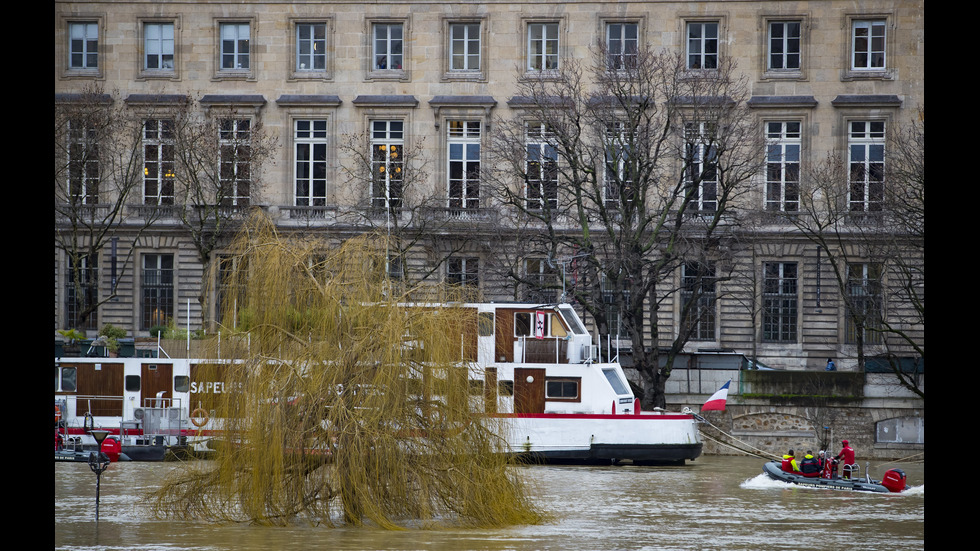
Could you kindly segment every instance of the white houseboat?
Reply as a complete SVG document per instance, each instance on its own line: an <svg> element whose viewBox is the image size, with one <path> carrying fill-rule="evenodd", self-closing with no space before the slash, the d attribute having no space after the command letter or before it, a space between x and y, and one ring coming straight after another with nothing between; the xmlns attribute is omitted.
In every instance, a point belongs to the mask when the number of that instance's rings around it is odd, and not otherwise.
<svg viewBox="0 0 980 551"><path fill-rule="evenodd" d="M702 445L696 419L692 413L642 411L618 362L599 362L598 348L571 305L487 304L463 304L474 315L476 332L463 338L474 388L483 387L474 400L474 411L502 420L509 441L511 453L549 462L588 463L682 464L701 455ZM82 447L95 445L86 431L86 424L109 430L121 442L123 456L137 460L141 446L188 447L202 451L207 440L219 435L220 419L201 405L213 403L213 395L224 391L217 363L193 360L152 358L56 358L56 413L62 446Z"/></svg>

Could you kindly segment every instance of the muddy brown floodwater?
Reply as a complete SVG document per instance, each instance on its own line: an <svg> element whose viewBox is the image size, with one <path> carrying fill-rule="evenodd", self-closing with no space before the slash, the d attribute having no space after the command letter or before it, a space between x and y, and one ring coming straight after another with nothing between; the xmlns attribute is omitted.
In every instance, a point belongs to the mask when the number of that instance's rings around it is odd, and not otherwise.
<svg viewBox="0 0 980 551"><path fill-rule="evenodd" d="M462 529L387 531L378 529L317 527L298 522L294 526L214 525L202 522L162 520L149 517L138 504L140 496L153 489L176 463L115 463L102 475L99 522L95 523L95 476L86 464L55 463L55 550L183 550L222 551L338 549L349 550L659 550L815 550L832 549L892 551L925 548L924 473L923 464L871 463L871 476L879 478L888 468L897 467L905 471L910 489L900 494L883 494L798 487L772 481L762 475L762 459L711 456L700 458L683 466L661 467L610 466L606 467L539 466L515 467L531 483L538 505L555 516L553 522L543 525L481 530Z"/></svg>

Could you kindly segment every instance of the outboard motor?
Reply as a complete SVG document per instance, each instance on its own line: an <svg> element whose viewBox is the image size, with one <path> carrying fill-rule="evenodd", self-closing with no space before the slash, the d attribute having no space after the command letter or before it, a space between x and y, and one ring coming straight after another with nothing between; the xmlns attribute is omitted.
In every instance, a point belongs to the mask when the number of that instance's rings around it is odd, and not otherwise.
<svg viewBox="0 0 980 551"><path fill-rule="evenodd" d="M891 492L903 492L906 488L906 474L900 469L891 469L885 473L881 483Z"/></svg>
<svg viewBox="0 0 980 551"><path fill-rule="evenodd" d="M115 438L106 438L102 444L101 451L109 457L110 462L118 462L121 454L121 444L119 440Z"/></svg>

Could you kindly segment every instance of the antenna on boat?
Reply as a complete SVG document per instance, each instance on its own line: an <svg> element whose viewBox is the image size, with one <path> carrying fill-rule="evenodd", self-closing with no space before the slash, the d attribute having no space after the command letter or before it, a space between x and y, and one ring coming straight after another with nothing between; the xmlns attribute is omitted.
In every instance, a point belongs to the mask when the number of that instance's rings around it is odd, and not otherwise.
<svg viewBox="0 0 980 551"><path fill-rule="evenodd" d="M550 252L547 258L548 266L554 268L556 263L560 265L561 271L562 292L558 303L564 303L566 299L566 292L565 285L567 265L572 263L575 259L588 257L590 253L581 253L568 257L564 257L560 259L552 259Z"/></svg>

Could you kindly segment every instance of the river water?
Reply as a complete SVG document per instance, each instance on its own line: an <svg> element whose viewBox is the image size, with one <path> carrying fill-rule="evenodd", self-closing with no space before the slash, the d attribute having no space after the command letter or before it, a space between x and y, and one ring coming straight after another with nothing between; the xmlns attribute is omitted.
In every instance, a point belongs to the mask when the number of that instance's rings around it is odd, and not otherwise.
<svg viewBox="0 0 980 551"><path fill-rule="evenodd" d="M95 519L96 477L85 463L55 463L55 516L54 547L58 550L155 550L246 551L272 549L279 551L321 549L344 550L562 550L754 550L912 550L925 548L924 471L922 464L871 464L871 476L877 478L895 465L905 471L910 489L898 495L798 487L770 480L761 473L762 460L753 458L708 456L678 467L594 467L542 466L514 467L532 482L537 503L555 517L550 524L483 530L412 530L392 532L377 529L316 527L304 524L287 527L224 525L155 519L147 516L137 503L141 495L152 489L176 463L114 463L102 476L98 524Z"/></svg>

